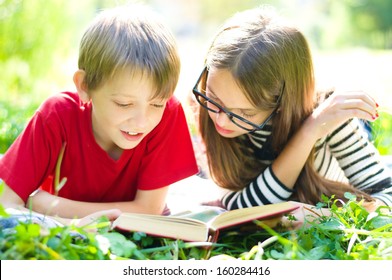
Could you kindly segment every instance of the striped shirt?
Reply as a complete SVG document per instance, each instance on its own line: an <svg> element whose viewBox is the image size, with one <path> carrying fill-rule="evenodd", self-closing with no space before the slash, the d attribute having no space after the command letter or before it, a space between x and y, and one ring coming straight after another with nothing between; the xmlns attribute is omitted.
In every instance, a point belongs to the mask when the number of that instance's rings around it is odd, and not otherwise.
<svg viewBox="0 0 392 280"><path fill-rule="evenodd" d="M329 179L340 182L348 183L357 188L368 193L373 197L381 200L389 206L392 206L392 195L391 170L385 165L381 161L380 155L374 145L369 142L368 137L358 119L352 119L347 122L325 137L318 140L315 146L315 169L323 176ZM263 130L247 134L243 137L248 137L247 142L259 161L267 165L266 169L241 191L231 191L225 194L222 200L223 205L228 209L234 209L276 203L289 200L294 191L286 186L275 176L271 167L273 161L276 157L276 155L271 154L268 140L272 130L271 125L267 125Z"/></svg>

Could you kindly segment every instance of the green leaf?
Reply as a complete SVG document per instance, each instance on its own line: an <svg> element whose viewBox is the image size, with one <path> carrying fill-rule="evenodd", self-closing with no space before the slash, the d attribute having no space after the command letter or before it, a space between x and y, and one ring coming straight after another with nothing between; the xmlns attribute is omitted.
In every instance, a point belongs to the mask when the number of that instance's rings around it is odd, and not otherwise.
<svg viewBox="0 0 392 280"><path fill-rule="evenodd" d="M28 235L32 238L39 237L40 235L41 227L37 224L28 224L27 227L27 231Z"/></svg>
<svg viewBox="0 0 392 280"><path fill-rule="evenodd" d="M319 260L323 258L326 254L327 251L328 253L328 246L324 245L313 248L309 251L308 255L307 255L309 259L314 260Z"/></svg>
<svg viewBox="0 0 392 280"><path fill-rule="evenodd" d="M115 232L109 232L111 233L106 233L102 235L107 238L109 240L110 244L110 249L113 254L117 256L124 257L128 258L132 256L137 247L136 244L131 241L126 239L122 234Z"/></svg>
<svg viewBox="0 0 392 280"><path fill-rule="evenodd" d="M281 253L276 250L272 249L270 252L271 257L278 260L280 259L284 259L285 257L285 255Z"/></svg>
<svg viewBox="0 0 392 280"><path fill-rule="evenodd" d="M340 231L346 228L343 223L335 218L330 218L325 222L319 225L319 228L324 231Z"/></svg>
<svg viewBox="0 0 392 280"><path fill-rule="evenodd" d="M371 224L374 228L379 228L388 225L392 224L392 217L390 216L376 216L370 220Z"/></svg>
<svg viewBox="0 0 392 280"><path fill-rule="evenodd" d="M351 201L356 201L356 196L354 194L347 192L345 192L344 195L345 198Z"/></svg>
<svg viewBox="0 0 392 280"><path fill-rule="evenodd" d="M311 250L312 247L313 249L314 244L313 240L313 236L311 234L305 233L304 233L299 241L300 246L306 250Z"/></svg>
<svg viewBox="0 0 392 280"><path fill-rule="evenodd" d="M2 205L0 205L0 217L9 217L9 214L7 213Z"/></svg>

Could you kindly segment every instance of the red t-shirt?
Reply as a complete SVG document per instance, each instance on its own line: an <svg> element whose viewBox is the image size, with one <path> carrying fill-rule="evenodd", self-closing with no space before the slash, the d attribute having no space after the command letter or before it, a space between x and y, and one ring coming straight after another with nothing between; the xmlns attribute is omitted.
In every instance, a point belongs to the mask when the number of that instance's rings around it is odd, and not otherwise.
<svg viewBox="0 0 392 280"><path fill-rule="evenodd" d="M198 171L188 128L182 106L174 96L168 101L161 121L134 149L124 150L121 156L117 161L112 159L96 142L93 135L91 115L92 103L83 103L76 93L65 92L51 97L43 103L34 115L23 132L15 141L0 160L0 178L26 202L30 194L41 186L48 191L48 184L53 189L50 179L54 176L55 168L62 145L66 142L65 152L61 165L60 179L66 176L67 180L64 186L59 192L59 196L77 201L98 202L132 201L137 190L151 190L163 187L194 174Z"/></svg>

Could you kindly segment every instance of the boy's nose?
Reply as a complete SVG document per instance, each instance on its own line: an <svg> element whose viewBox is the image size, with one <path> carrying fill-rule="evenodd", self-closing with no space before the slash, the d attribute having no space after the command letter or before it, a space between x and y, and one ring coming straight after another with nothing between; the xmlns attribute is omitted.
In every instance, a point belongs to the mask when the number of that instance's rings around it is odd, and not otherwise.
<svg viewBox="0 0 392 280"><path fill-rule="evenodd" d="M147 112L140 111L132 117L132 122L134 127L139 129L143 129L147 127L148 125L148 116Z"/></svg>

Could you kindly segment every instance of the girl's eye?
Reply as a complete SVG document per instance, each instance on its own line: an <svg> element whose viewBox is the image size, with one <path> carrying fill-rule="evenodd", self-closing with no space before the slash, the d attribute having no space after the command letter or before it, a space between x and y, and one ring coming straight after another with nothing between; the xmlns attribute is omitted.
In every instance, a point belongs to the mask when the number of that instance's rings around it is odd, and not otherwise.
<svg viewBox="0 0 392 280"><path fill-rule="evenodd" d="M241 111L241 115L245 118L252 118L257 114L251 114L247 113L249 114L242 112Z"/></svg>

